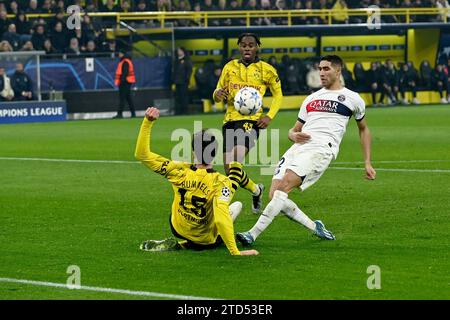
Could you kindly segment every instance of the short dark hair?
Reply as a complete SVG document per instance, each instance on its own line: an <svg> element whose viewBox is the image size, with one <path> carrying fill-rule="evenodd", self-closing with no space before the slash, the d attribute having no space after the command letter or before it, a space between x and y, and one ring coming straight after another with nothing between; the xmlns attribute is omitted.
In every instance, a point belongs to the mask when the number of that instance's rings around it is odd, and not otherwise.
<svg viewBox="0 0 450 320"><path fill-rule="evenodd" d="M261 42L258 36L254 33L241 33L243 34L239 35L237 43L239 45L243 38L246 37L253 37L255 40L258 46L262 45L261 44Z"/></svg>
<svg viewBox="0 0 450 320"><path fill-rule="evenodd" d="M194 134L193 133L192 142L192 149L197 159L200 163L204 165L208 165L212 163L215 157L218 148L218 144L216 139L214 135L209 132L208 133L208 129L204 129Z"/></svg>
<svg viewBox="0 0 450 320"><path fill-rule="evenodd" d="M342 68L343 68L344 64L343 59L336 55L326 55L321 57L320 61L328 61L332 63L330 64L336 65Z"/></svg>

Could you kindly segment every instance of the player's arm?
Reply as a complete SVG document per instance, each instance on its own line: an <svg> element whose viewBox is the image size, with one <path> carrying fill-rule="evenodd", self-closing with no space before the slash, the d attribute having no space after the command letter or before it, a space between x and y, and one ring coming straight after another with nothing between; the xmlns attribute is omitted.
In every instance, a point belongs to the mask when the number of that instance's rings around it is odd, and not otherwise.
<svg viewBox="0 0 450 320"><path fill-rule="evenodd" d="M215 222L218 232L227 248L232 255L257 255L259 251L251 250L239 251L236 244L234 233L233 221L229 212L229 203L232 197L230 187L224 184L220 184L214 198L214 216Z"/></svg>
<svg viewBox="0 0 450 320"><path fill-rule="evenodd" d="M226 64L223 69L220 77L215 90L213 93L213 100L217 103L224 101L226 101L228 97L228 80L227 82L228 76L228 68Z"/></svg>
<svg viewBox="0 0 450 320"><path fill-rule="evenodd" d="M365 166L366 178L373 181L376 177L376 172L372 166L371 161L371 134L365 118L360 119L362 120L357 120L357 127L358 125L360 139L363 151L364 160Z"/></svg>
<svg viewBox="0 0 450 320"><path fill-rule="evenodd" d="M294 126L289 131L288 136L289 140L290 140L295 143L304 143L308 141L311 137L309 134L302 132L302 129L307 117L306 106L309 100L309 96L303 103L300 109L298 116L298 118Z"/></svg>
<svg viewBox="0 0 450 320"><path fill-rule="evenodd" d="M171 160L157 154L151 151L151 131L154 121L158 119L160 114L158 108L151 107L146 110L145 117L141 125L137 141L135 152L135 158L143 163L147 167L153 171L167 177L170 181L170 177L174 174L174 172L177 166Z"/></svg>
<svg viewBox="0 0 450 320"><path fill-rule="evenodd" d="M270 90L272 94L273 98L270 108L268 113L258 121L257 126L263 129L267 127L272 119L274 119L279 110L281 106L283 97L280 79L275 69L273 69L270 73L268 81Z"/></svg>

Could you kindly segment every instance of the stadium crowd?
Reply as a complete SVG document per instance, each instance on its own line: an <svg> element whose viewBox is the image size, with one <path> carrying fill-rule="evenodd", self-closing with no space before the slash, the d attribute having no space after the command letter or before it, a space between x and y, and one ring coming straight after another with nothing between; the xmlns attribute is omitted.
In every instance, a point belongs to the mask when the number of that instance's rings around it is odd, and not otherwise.
<svg viewBox="0 0 450 320"><path fill-rule="evenodd" d="M365 8L374 5L384 8L398 8L427 7L450 8L448 0L321 0L317 1L307 0L38 0L7 0L0 3L0 52L26 51L41 50L46 52L48 58L64 55L68 57L91 57L108 55L114 57L119 49L115 40L107 40L105 27L115 26L116 21L115 17L92 17L88 13L99 12L189 11L258 10L321 9L336 11L333 15L333 23L354 23L365 22L367 17L349 17L345 12L345 8ZM345 85L357 91L371 91L376 105L375 94L381 93L381 102L386 95L391 104L405 100L404 92L428 89L439 91L443 102L448 100L450 95L442 93L449 90L449 71L450 67L447 58L433 70L429 63L423 62L418 71L411 63L403 64L397 68L391 63L373 63L371 70L364 70L360 64L356 64L353 73L348 70L344 71ZM275 66L282 77L283 89L286 94L297 94L303 92L309 92L317 87L317 69L314 64L286 56L278 63L273 56L268 62ZM217 82L221 69L210 62L206 62L204 67L198 69L195 76L200 88L197 94L201 97L206 96L206 92L212 92L210 85ZM68 30L65 13L69 5L78 5L83 11L80 29ZM287 25L287 18L281 17L272 18L263 16L252 19L251 25ZM210 20L208 26L234 26L245 25L245 19L231 18ZM293 17L292 24L327 24L327 15L303 18ZM11 100L11 94L6 94L8 82L5 72L0 78L0 100ZM424 15L410 18L412 22L443 21L444 16ZM160 26L154 21L148 20L129 22L136 27ZM183 26L200 26L202 21L176 20L174 25ZM382 15L382 21L387 22L403 22L404 17ZM30 18L28 14L50 14L50 17L38 17ZM27 93L24 97L21 93L13 99L31 99ZM16 85L11 80L11 86Z"/></svg>
<svg viewBox="0 0 450 320"><path fill-rule="evenodd" d="M365 8L374 5L384 8L398 8L427 7L450 8L448 0L321 0L317 1L307 0L69 0L8 0L0 2L0 51L18 51L43 50L49 54L89 55L94 56L100 52L111 53L116 52L116 42L106 40L105 28L114 26L116 22L115 17L91 17L88 13L101 12L195 11L276 10L303 9L324 9L333 11L333 23L358 23L367 21L367 17L349 17L344 9L351 8ZM77 5L83 10L81 30L69 30L66 26L66 19L64 15L69 5ZM287 25L287 17L261 17L251 19L251 25ZM328 22L326 14L323 15L293 18L292 23L296 25L311 24L324 24ZM208 26L236 26L245 25L245 19L235 18L228 19L211 19ZM445 17L441 14L437 16L429 15L411 17L411 22L443 21ZM175 20L174 25L179 26L200 26L203 22L199 20ZM136 27L144 27L159 26L154 20L140 20L129 23ZM389 16L382 15L382 22L403 22L405 17ZM51 14L51 17L29 18L28 14Z"/></svg>
<svg viewBox="0 0 450 320"><path fill-rule="evenodd" d="M441 103L450 103L450 58L444 63L439 63L433 69L429 61L423 60L418 68L410 61L396 64L389 59L384 62L372 62L370 69L365 69L361 63L355 63L352 71L345 66L341 80L346 87L357 92L370 92L372 96L372 105L387 105L414 103L419 104L416 91L423 90L439 92ZM292 58L285 54L279 63L274 55L266 61L276 68L280 78L284 95L310 94L321 87L318 64L314 59L306 59ZM221 67L210 60L195 71L194 75L197 89L197 95L199 99L210 99L210 93L215 90L214 86L221 74ZM408 100L407 92L411 92L412 100Z"/></svg>

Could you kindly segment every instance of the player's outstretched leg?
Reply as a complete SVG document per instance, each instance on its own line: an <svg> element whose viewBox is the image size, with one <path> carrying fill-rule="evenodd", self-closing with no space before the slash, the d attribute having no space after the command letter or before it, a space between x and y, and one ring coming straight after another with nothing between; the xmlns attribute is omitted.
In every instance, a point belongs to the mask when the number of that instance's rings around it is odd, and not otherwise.
<svg viewBox="0 0 450 320"><path fill-rule="evenodd" d="M240 213L242 209L243 206L241 202L237 201L229 205L229 209L231 217L232 217L232 221L234 222Z"/></svg>
<svg viewBox="0 0 450 320"><path fill-rule="evenodd" d="M259 218L255 225L247 232L237 233L236 238L242 245L246 246L251 245L262 232L271 224L273 220L280 212L285 206L284 201L288 198L288 194L282 191L276 190L274 194L273 198L268 204Z"/></svg>
<svg viewBox="0 0 450 320"><path fill-rule="evenodd" d="M252 212L256 214L261 213L263 208L262 195L263 197L264 185L262 184L256 184L248 177L247 173L243 169L243 165L240 163L235 161L230 163L229 168L229 172L228 176L234 181L239 182L239 186L251 192L252 194Z"/></svg>
<svg viewBox="0 0 450 320"><path fill-rule="evenodd" d="M313 221L290 199L285 199L285 206L282 210L288 218L302 225L313 232L313 234L320 238L330 240L337 240L334 236L330 231L326 229L322 221L319 220Z"/></svg>
<svg viewBox="0 0 450 320"><path fill-rule="evenodd" d="M314 233L316 236L322 239L331 240L336 240L335 236L328 230L325 227L325 226L322 221L318 220L315 221L316 227Z"/></svg>

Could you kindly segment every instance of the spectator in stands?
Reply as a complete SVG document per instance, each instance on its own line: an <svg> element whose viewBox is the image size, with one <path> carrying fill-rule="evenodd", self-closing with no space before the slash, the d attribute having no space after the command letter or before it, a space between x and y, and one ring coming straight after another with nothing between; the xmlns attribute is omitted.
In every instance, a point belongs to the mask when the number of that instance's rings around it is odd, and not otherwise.
<svg viewBox="0 0 450 320"><path fill-rule="evenodd" d="M0 10L0 35L3 35L8 29L8 27L10 23L9 19L8 19L6 10Z"/></svg>
<svg viewBox="0 0 450 320"><path fill-rule="evenodd" d="M17 63L15 73L11 77L11 86L14 92L14 100L20 101L27 100L32 100L33 96L32 81L30 77L25 73L23 63Z"/></svg>
<svg viewBox="0 0 450 320"><path fill-rule="evenodd" d="M235 11L242 10L242 8L239 4L237 0L230 0L230 3L227 9L230 11ZM245 19L241 18L232 18L231 20L230 18L231 24L231 26L242 26L246 25L246 23Z"/></svg>
<svg viewBox="0 0 450 320"><path fill-rule="evenodd" d="M96 57L97 55L97 50L95 42L93 40L89 40L86 45L86 49L84 53L85 56L90 57Z"/></svg>
<svg viewBox="0 0 450 320"><path fill-rule="evenodd" d="M336 2L332 8L331 8L333 20L333 23L343 24L347 24L349 21L349 16L347 12L348 9L347 4L345 0L336 0Z"/></svg>
<svg viewBox="0 0 450 320"><path fill-rule="evenodd" d="M419 80L414 77L414 74L409 71L409 67L407 63L403 63L401 70L399 73L399 90L402 97L402 101L404 104L408 104L408 100L407 100L405 92L407 91L411 91L413 95L412 103L415 104L419 104L419 102L417 98L417 80Z"/></svg>
<svg viewBox="0 0 450 320"><path fill-rule="evenodd" d="M14 22L16 26L16 30L19 35L21 35L22 41L23 42L28 41L26 40L31 40L31 31L32 27L30 22L28 20L24 12L21 11L16 17L15 16ZM26 38L28 39L24 39L24 36L28 37Z"/></svg>
<svg viewBox="0 0 450 320"><path fill-rule="evenodd" d="M11 23L8 28L8 31L3 34L3 40L5 40L9 42L12 47L14 51L16 51L20 50L21 46L21 38L19 34L17 34L16 29L16 27L14 23Z"/></svg>
<svg viewBox="0 0 450 320"><path fill-rule="evenodd" d="M316 25L321 23L320 15L316 16L310 16L306 18L306 24L311 25ZM306 0L305 3L305 7L304 9L310 10L314 9L312 0Z"/></svg>
<svg viewBox="0 0 450 320"><path fill-rule="evenodd" d="M157 4L156 2L157 7L157 11L167 12L172 11L172 4L171 0L157 0Z"/></svg>
<svg viewBox="0 0 450 320"><path fill-rule="evenodd" d="M306 78L306 82L311 92L313 92L321 88L322 84L320 78L320 73L318 68L320 63L316 62L315 62L310 70L307 74Z"/></svg>
<svg viewBox="0 0 450 320"><path fill-rule="evenodd" d="M382 87L381 70L378 62L372 62L371 64L371 68L366 72L367 83L371 92L373 105L378 105L377 101L376 100L376 94L381 91ZM385 97L380 97L379 104L383 104L382 98L384 98Z"/></svg>
<svg viewBox="0 0 450 320"><path fill-rule="evenodd" d="M398 99L397 97L399 89L398 84L398 73L391 59L387 59L384 66L381 68L382 80L382 96L380 99L381 102L383 99L386 94L388 98L388 104L393 104L397 103Z"/></svg>
<svg viewBox="0 0 450 320"><path fill-rule="evenodd" d="M292 24L295 25L302 25L307 24L306 19L306 17L302 16L298 17L292 17ZM304 9L302 0L294 0L293 7L294 10L297 10Z"/></svg>
<svg viewBox="0 0 450 320"><path fill-rule="evenodd" d="M129 1L127 0L122 0L120 4L120 8L119 12L123 12L126 13L130 11L131 11L131 5Z"/></svg>
<svg viewBox="0 0 450 320"><path fill-rule="evenodd" d="M290 59L289 64L287 67L285 75L285 79L287 83L286 88L287 86L287 92L291 93L292 94L300 94L300 87L299 82L300 73L299 66L294 59Z"/></svg>
<svg viewBox="0 0 450 320"><path fill-rule="evenodd" d="M8 41L4 40L0 42L0 52L12 52L13 50L12 46L10 45Z"/></svg>
<svg viewBox="0 0 450 320"><path fill-rule="evenodd" d="M88 14L84 14L86 15L83 15L83 19L81 24L82 38L82 42L87 44L87 42L91 40L95 42L97 41L97 40L101 35L102 31L101 30L101 26L94 22Z"/></svg>
<svg viewBox="0 0 450 320"><path fill-rule="evenodd" d="M81 52L78 39L74 37L75 38L71 38L70 41L69 48L66 49L66 53L72 55L80 55Z"/></svg>
<svg viewBox="0 0 450 320"><path fill-rule="evenodd" d="M343 87L344 86L351 90L355 90L353 77L352 73L348 70L347 66L344 62L342 69L341 70L341 82L343 83Z"/></svg>
<svg viewBox="0 0 450 320"><path fill-rule="evenodd" d="M210 80L206 70L205 70L204 66L200 66L195 72L194 76L195 80L199 99L208 99L210 96L209 86L209 82Z"/></svg>
<svg viewBox="0 0 450 320"><path fill-rule="evenodd" d="M439 92L441 103L448 103L449 101L444 95L443 91L446 90L447 96L450 96L450 93L447 75L444 70L444 66L440 64L437 64L432 74L432 89Z"/></svg>
<svg viewBox="0 0 450 320"><path fill-rule="evenodd" d="M362 92L367 90L368 89L366 76L366 72L363 67L362 63L356 62L353 69L354 81L354 87L357 92Z"/></svg>
<svg viewBox="0 0 450 320"><path fill-rule="evenodd" d="M100 9L101 12L112 13L116 13L120 11L120 9L117 5L114 0L107 0L105 5L101 6ZM114 16L109 16L107 17L103 17L102 20L103 26L106 28L110 28L116 25L116 17Z"/></svg>
<svg viewBox="0 0 450 320"><path fill-rule="evenodd" d="M50 0L43 0L43 2L40 9L41 13L50 14L48 13L53 13L53 10L52 5Z"/></svg>
<svg viewBox="0 0 450 320"><path fill-rule="evenodd" d="M35 50L42 50L44 49L45 35L45 28L43 24L39 24L35 26L35 31L32 36L31 39L31 41Z"/></svg>
<svg viewBox="0 0 450 320"><path fill-rule="evenodd" d="M58 53L55 48L54 48L52 44L51 39L47 38L44 43L44 50L46 54L54 54Z"/></svg>
<svg viewBox="0 0 450 320"><path fill-rule="evenodd" d="M58 22L62 24L62 26L65 26L66 24L66 22L64 18L64 12L62 11L57 11L54 17L50 20L48 24L48 28L49 30L53 30Z"/></svg>
<svg viewBox="0 0 450 320"><path fill-rule="evenodd" d="M259 20L259 25L263 26L272 25L273 25L272 18L269 17L263 14L263 15ZM270 0L261 0L260 5L261 10L273 10Z"/></svg>
<svg viewBox="0 0 450 320"><path fill-rule="evenodd" d="M276 58L277 57L273 55L271 56L270 56L267 62L271 65L278 71L279 69L280 68Z"/></svg>
<svg viewBox="0 0 450 320"><path fill-rule="evenodd" d="M131 93L131 87L136 81L134 66L132 62L131 58L124 50L119 51L119 56L120 60L117 67L115 75L115 85L119 87L119 108L117 114L113 119L118 119L123 118L123 113L125 105L125 102L127 102L131 113L131 117L136 117L134 104Z"/></svg>
<svg viewBox="0 0 450 320"><path fill-rule="evenodd" d="M41 11L38 7L38 1L36 0L30 0L29 3L29 5L26 11L28 15L29 14L36 14L41 13Z"/></svg>
<svg viewBox="0 0 450 320"><path fill-rule="evenodd" d="M152 9L148 7L146 0L139 0L134 10L136 12L142 13L143 12L152 11ZM150 27L154 25L154 21L150 19L146 20L139 20L133 21L133 25L137 27L141 27L145 28L146 27Z"/></svg>
<svg viewBox="0 0 450 320"><path fill-rule="evenodd" d="M212 0L204 0L202 4L201 2L201 7L202 11L217 11L218 9L218 8L215 4L214 5ZM219 26L220 24L219 20L217 19L208 19L208 26ZM257 0L252 0L255 1Z"/></svg>
<svg viewBox="0 0 450 320"><path fill-rule="evenodd" d="M176 49L176 56L177 58L174 62L172 77L172 80L175 85L176 89L175 94L175 114L181 114L186 113L188 108L189 100L189 90L188 92L189 83L193 68L192 63L185 49L181 47Z"/></svg>
<svg viewBox="0 0 450 320"><path fill-rule="evenodd" d="M217 10L220 11L227 11L228 9L226 0L218 0L218 5ZM218 19L219 25L220 26L230 26L231 24L231 19L227 18L228 19Z"/></svg>
<svg viewBox="0 0 450 320"><path fill-rule="evenodd" d="M275 5L275 10L284 11L288 9L287 7L286 0L276 0ZM288 21L287 17L275 17L277 18L273 18L273 23L276 25L282 25L286 26L288 25Z"/></svg>
<svg viewBox="0 0 450 320"><path fill-rule="evenodd" d="M58 12L60 11L65 12L66 10L66 8L64 0L57 0L56 2L56 6L55 11Z"/></svg>
<svg viewBox="0 0 450 320"><path fill-rule="evenodd" d="M432 69L428 60L423 60L420 66L421 81L422 80L421 84L424 88L429 89L431 89L433 68Z"/></svg>
<svg viewBox="0 0 450 320"><path fill-rule="evenodd" d="M57 53L63 53L66 49L68 45L68 41L67 36L63 29L63 24L59 21L55 24L54 28L51 33L50 36L51 41L54 48Z"/></svg>
<svg viewBox="0 0 450 320"><path fill-rule="evenodd" d="M22 45L21 51L33 51L35 50L31 41L31 40L27 41L26 41L23 46Z"/></svg>
<svg viewBox="0 0 450 320"><path fill-rule="evenodd" d="M260 10L259 6L258 5L257 0L248 0L243 8L243 10L252 11L256 10ZM258 25L259 18L251 18L250 20L250 24L251 26L255 26Z"/></svg>
<svg viewBox="0 0 450 320"><path fill-rule="evenodd" d="M6 75L4 67L0 67L0 101L11 101L14 97L14 92L11 86L10 78Z"/></svg>
<svg viewBox="0 0 450 320"><path fill-rule="evenodd" d="M9 9L8 12L9 14L13 14L15 15L19 14L19 8L18 4L16 0L12 0L9 5Z"/></svg>

